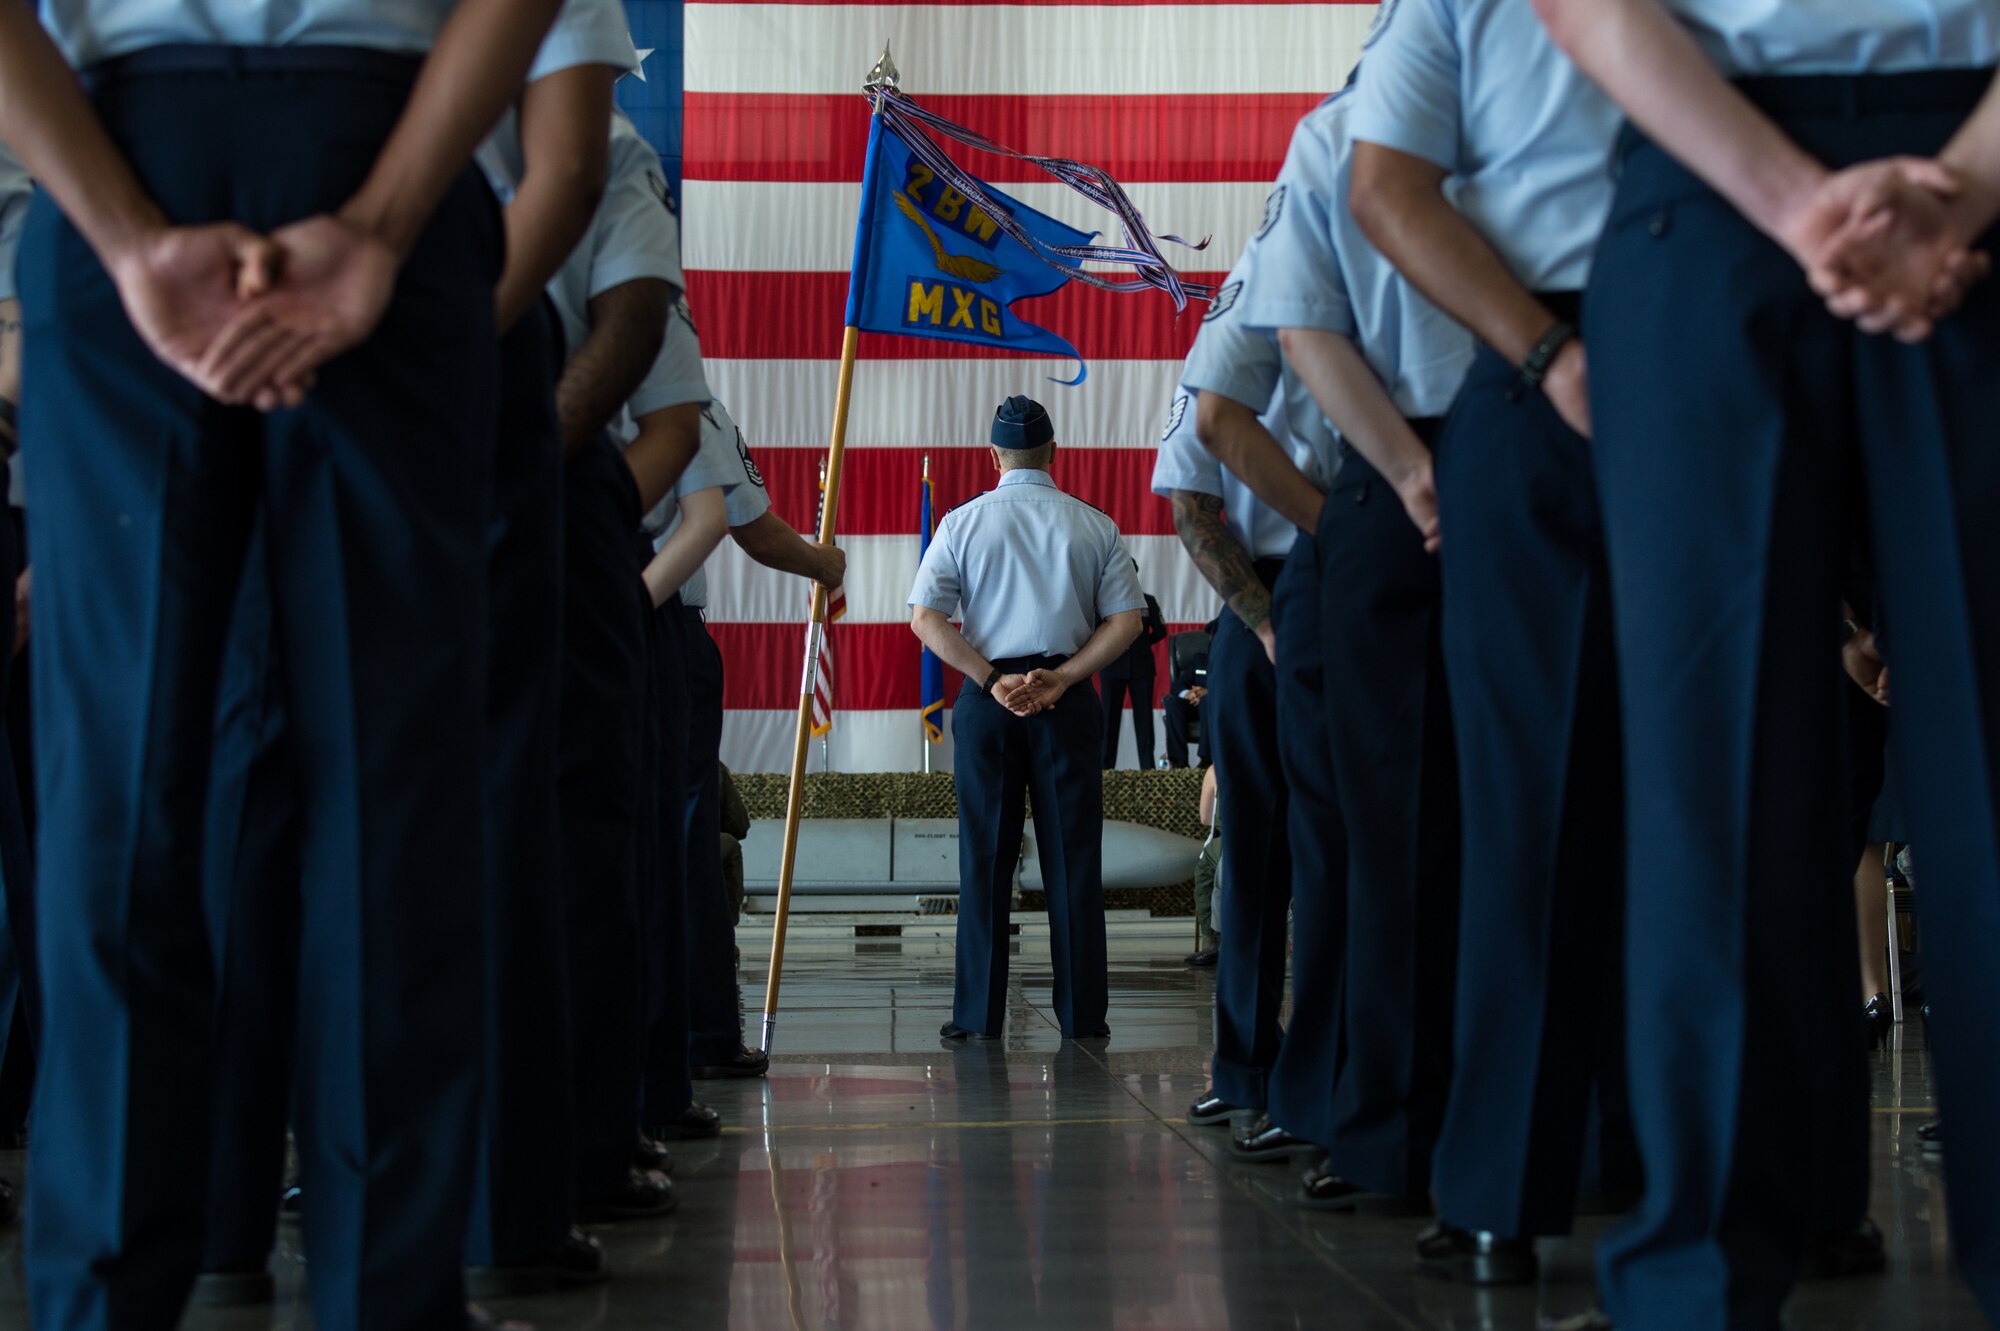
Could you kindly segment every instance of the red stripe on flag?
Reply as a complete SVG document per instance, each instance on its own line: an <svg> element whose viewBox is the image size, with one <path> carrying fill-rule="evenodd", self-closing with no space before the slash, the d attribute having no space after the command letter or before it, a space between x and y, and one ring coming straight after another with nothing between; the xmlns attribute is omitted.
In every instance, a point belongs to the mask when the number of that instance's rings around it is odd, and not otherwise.
<svg viewBox="0 0 2000 1331"><path fill-rule="evenodd" d="M845 272L691 270L687 273L689 297L701 335L703 356L716 359L839 359L849 278ZM1206 304L1194 300L1178 318L1164 293L1119 294L1072 282L1049 296L1019 301L1014 313L1067 338L1087 361L1112 359L1183 360L1197 333ZM861 359L998 359L1016 354L986 347L928 338L867 333L860 340ZM1182 276L1192 281L1221 282L1223 272L1186 272Z"/></svg>
<svg viewBox="0 0 2000 1331"><path fill-rule="evenodd" d="M912 4L907 0L757 0L757 3L801 5L860 5L907 8L1043 7L1084 8L1103 6L1120 7L1161 4L1180 5L1215 4L1228 5L1300 5L1322 3L1345 5L1375 4L1378 0L1091 0L1090 5L1078 5L1075 0L927 0L921 4ZM685 0L691 4L742 4L745 0Z"/></svg>
<svg viewBox="0 0 2000 1331"><path fill-rule="evenodd" d="M1122 183L1198 181L1270 181L1278 175L1295 123L1318 103L1318 94L1241 94L1220 95L1053 96L925 96L925 108L1019 151L1065 156L1104 168ZM684 175L691 180L799 182L858 182L862 175L870 121L856 95L732 94L690 92L685 97ZM965 162L981 179L997 184L1049 181L1051 177L1028 162L970 151Z"/></svg>
<svg viewBox="0 0 2000 1331"><path fill-rule="evenodd" d="M1059 450L1053 474L1061 488L1108 513L1125 536L1174 535L1170 503L1150 493L1156 450L1150 447ZM902 448L854 448L845 452L836 536L917 535L923 450ZM753 447L753 456L768 485L775 510L798 530L810 533L818 502L818 469L825 457L822 447ZM989 450L981 445L929 449L935 493L935 515L940 521L947 510L991 488L995 479Z"/></svg>
<svg viewBox="0 0 2000 1331"><path fill-rule="evenodd" d="M833 724L838 727L841 712L907 709L914 714L920 706L920 644L905 623L840 623L831 628L842 677ZM805 638L804 624L710 622L708 626L725 662L725 707L731 709L796 710ZM954 705L963 677L946 665L944 696L947 708ZM1167 684L1165 643L1156 646L1156 669L1161 692ZM1203 627L1191 624L1171 624L1170 633Z"/></svg>

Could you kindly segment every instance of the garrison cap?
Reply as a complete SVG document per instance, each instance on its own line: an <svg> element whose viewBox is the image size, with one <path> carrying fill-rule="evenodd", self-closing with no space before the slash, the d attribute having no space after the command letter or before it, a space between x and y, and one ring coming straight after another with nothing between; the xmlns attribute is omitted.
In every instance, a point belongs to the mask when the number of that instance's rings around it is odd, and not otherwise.
<svg viewBox="0 0 2000 1331"><path fill-rule="evenodd" d="M1045 408L1037 402L1023 395L1016 395L1008 398L997 408L991 428L990 440L993 446L1008 450L1031 450L1049 443L1054 439L1053 427Z"/></svg>

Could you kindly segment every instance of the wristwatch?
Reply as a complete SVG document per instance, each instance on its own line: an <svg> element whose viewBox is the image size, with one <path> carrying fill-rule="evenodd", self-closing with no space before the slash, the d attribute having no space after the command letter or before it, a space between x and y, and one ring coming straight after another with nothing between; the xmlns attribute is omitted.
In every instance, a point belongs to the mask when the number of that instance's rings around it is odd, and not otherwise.
<svg viewBox="0 0 2000 1331"><path fill-rule="evenodd" d="M1543 334L1520 365L1518 381L1508 393L1509 400L1519 400L1526 392L1540 388L1556 356L1565 345L1577 336L1577 329L1569 323L1559 319Z"/></svg>
<svg viewBox="0 0 2000 1331"><path fill-rule="evenodd" d="M995 684L1002 678L1003 672L999 666L994 666L982 685L982 692L990 695Z"/></svg>
<svg viewBox="0 0 2000 1331"><path fill-rule="evenodd" d="M1864 626L1855 619L1850 617L1842 619L1842 624L1844 633L1843 642L1850 641L1865 631Z"/></svg>

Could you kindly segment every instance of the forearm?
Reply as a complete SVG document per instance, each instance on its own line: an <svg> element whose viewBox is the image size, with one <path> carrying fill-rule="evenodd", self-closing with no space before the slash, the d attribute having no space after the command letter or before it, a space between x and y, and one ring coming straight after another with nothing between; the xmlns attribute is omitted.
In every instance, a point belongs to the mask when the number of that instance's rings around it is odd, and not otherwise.
<svg viewBox="0 0 2000 1331"><path fill-rule="evenodd" d="M485 135L492 130L509 101L519 93L533 57L559 10L560 0L458 0L426 59L403 114L360 189L339 212L342 219L379 238L399 256L407 256L433 211Z"/></svg>
<svg viewBox="0 0 2000 1331"><path fill-rule="evenodd" d="M831 575L837 586L838 576L829 574L827 548L810 541L795 530L772 510L767 510L750 523L731 528L731 536L750 558L764 567L826 583Z"/></svg>
<svg viewBox="0 0 2000 1331"><path fill-rule="evenodd" d="M1086 684L1096 674L1122 657L1143 630L1143 611L1118 612L1103 619L1086 643L1054 672L1070 687Z"/></svg>
<svg viewBox="0 0 2000 1331"><path fill-rule="evenodd" d="M913 607L912 631L940 660L970 680L982 682L993 672L993 663L982 656L964 637L960 629L945 615L927 607Z"/></svg>
<svg viewBox="0 0 2000 1331"><path fill-rule="evenodd" d="M1202 445L1270 507L1303 530L1316 530L1325 495L1303 474L1249 406L1214 392L1202 391L1197 402L1196 434Z"/></svg>
<svg viewBox="0 0 2000 1331"><path fill-rule="evenodd" d="M1976 236L2000 219L2000 78L1996 78L1977 108L1940 155L1940 160L1959 174L1965 185L1965 196L1962 203L1970 220L1969 231Z"/></svg>
<svg viewBox="0 0 2000 1331"><path fill-rule="evenodd" d="M604 190L609 152L607 132L616 70L610 66L588 65L559 71L529 85L522 94L519 119L524 175L504 215L508 259L496 291L496 315L501 332L507 331L530 308L587 231Z"/></svg>
<svg viewBox="0 0 2000 1331"><path fill-rule="evenodd" d="M32 5L0 5L0 134L42 189L46 189L108 267L119 255L132 249L143 235L165 224L164 216L107 133L62 54L38 22Z"/></svg>
<svg viewBox="0 0 2000 1331"><path fill-rule="evenodd" d="M1287 362L1304 381L1323 414L1348 443L1392 485L1399 485L1428 465L1432 458L1355 344L1344 335L1321 329L1284 329L1279 338Z"/></svg>
<svg viewBox="0 0 2000 1331"><path fill-rule="evenodd" d="M638 421L639 433L624 449L624 456L641 496L641 512L650 512L674 487L698 451L701 425L701 405L684 404L648 413Z"/></svg>
<svg viewBox="0 0 2000 1331"><path fill-rule="evenodd" d="M658 279L639 279L613 288L590 300L591 331L566 363L557 386L556 399L565 456L577 452L605 428L644 379L662 344L672 299L672 286Z"/></svg>
<svg viewBox="0 0 2000 1331"><path fill-rule="evenodd" d="M720 489L711 488L684 497L681 504L682 522L661 545L644 571L644 580L653 604L657 607L676 593L713 552L727 532L726 508Z"/></svg>
<svg viewBox="0 0 2000 1331"><path fill-rule="evenodd" d="M1372 143L1360 142L1355 147L1349 206L1353 215L1376 248L1426 297L1477 335L1510 363L1520 364L1555 320L1554 314L1519 282L1487 240L1442 194L1445 172L1430 162Z"/></svg>
<svg viewBox="0 0 2000 1331"><path fill-rule="evenodd" d="M1783 240L1787 222L1821 184L1827 172L1722 76L1683 25L1654 0L1533 0L1557 45L1658 144L1704 179L1766 233Z"/></svg>
<svg viewBox="0 0 2000 1331"><path fill-rule="evenodd" d="M1189 491L1173 491L1171 501L1177 534L1198 570L1242 622L1254 632L1270 618L1270 594L1258 576L1250 554L1223 520L1220 498Z"/></svg>

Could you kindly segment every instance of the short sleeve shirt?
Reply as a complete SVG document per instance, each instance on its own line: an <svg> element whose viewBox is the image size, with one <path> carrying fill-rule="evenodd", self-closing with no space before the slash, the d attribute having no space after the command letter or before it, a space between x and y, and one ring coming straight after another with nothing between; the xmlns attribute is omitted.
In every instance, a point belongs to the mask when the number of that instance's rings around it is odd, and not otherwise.
<svg viewBox="0 0 2000 1331"><path fill-rule="evenodd" d="M963 610L963 636L988 660L1074 655L1109 615L1146 609L1132 559L1110 517L1059 489L1048 472L1018 469L1004 473L995 487L944 516L921 563L908 603L949 615Z"/></svg>
<svg viewBox="0 0 2000 1331"><path fill-rule="evenodd" d="M42 21L73 66L79 68L150 47L169 44L254 46L335 45L414 54L429 51L457 0L267 0L41 0Z"/></svg>
<svg viewBox="0 0 2000 1331"><path fill-rule="evenodd" d="M1367 46L1350 129L1351 136L1427 160L1457 177L1456 205L1495 249L1517 279L1531 291L1575 291L1586 286L1592 253L1608 215L1613 189L1609 158L1621 117L1613 105L1554 44L1528 0L1396 0L1382 6Z"/></svg>
<svg viewBox="0 0 2000 1331"><path fill-rule="evenodd" d="M590 332L589 301L598 295L627 282L649 278L665 281L678 293L684 284L680 258L678 223L656 153L620 113L613 118L610 161L605 192L588 232L547 288L559 315L568 351L573 354Z"/></svg>
<svg viewBox="0 0 2000 1331"><path fill-rule="evenodd" d="M1470 363L1474 347L1471 334L1418 293L1371 244L1354 221L1347 203L1352 164L1354 91L1347 90L1329 99L1299 122L1257 245L1257 262L1238 299L1235 315L1249 330L1264 332L1296 327L1331 332L1351 338L1406 417L1440 416L1448 409Z"/></svg>
<svg viewBox="0 0 2000 1331"><path fill-rule="evenodd" d="M2000 8L1990 0L1666 0L1725 74L1848 74L1910 72L1936 68L1989 67L2000 62Z"/></svg>
<svg viewBox="0 0 2000 1331"><path fill-rule="evenodd" d="M620 0L565 0L552 28L542 44L525 80L529 85L555 73L585 65L606 65L623 73L638 69L639 63ZM510 105L499 124L478 149L476 160L502 202L510 201L526 170L519 135L518 110Z"/></svg>

